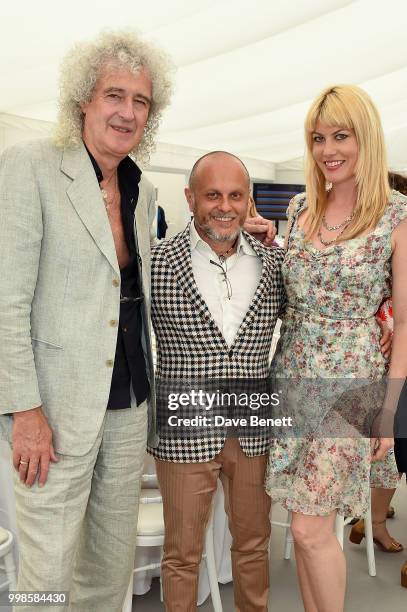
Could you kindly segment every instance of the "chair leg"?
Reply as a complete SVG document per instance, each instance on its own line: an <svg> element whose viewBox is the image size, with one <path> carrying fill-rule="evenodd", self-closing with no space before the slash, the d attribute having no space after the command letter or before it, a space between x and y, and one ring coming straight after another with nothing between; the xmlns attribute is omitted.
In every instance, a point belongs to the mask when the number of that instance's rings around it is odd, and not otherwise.
<svg viewBox="0 0 407 612"><path fill-rule="evenodd" d="M366 550L368 565L368 571L369 575L373 577L376 576L376 571L375 558L373 538L372 519L371 514L371 506L370 495L369 498L369 505L368 510L364 518L365 535L366 543Z"/></svg>
<svg viewBox="0 0 407 612"><path fill-rule="evenodd" d="M133 571L131 574L130 580L125 599L123 604L122 611L123 612L132 612L133 587Z"/></svg>
<svg viewBox="0 0 407 612"><path fill-rule="evenodd" d="M16 569L13 554L11 551L5 555L4 560L5 567L7 578L9 582L9 590L11 591L16 589L17 581Z"/></svg>
<svg viewBox="0 0 407 612"><path fill-rule="evenodd" d="M214 612L221 612L223 611L219 588L215 559L214 550L213 520L213 508L211 514L205 535L205 552L206 554L205 559L208 573L208 577L212 601L212 605Z"/></svg>
<svg viewBox="0 0 407 612"><path fill-rule="evenodd" d="M160 586L160 600L162 604L164 601L163 589L162 578L162 564L164 552L163 545L161 548L160 568L159 582Z"/></svg>
<svg viewBox="0 0 407 612"><path fill-rule="evenodd" d="M336 516L335 525L335 533L340 545L343 551L344 541L344 517L340 515L337 512Z"/></svg>
<svg viewBox="0 0 407 612"><path fill-rule="evenodd" d="M288 526L286 527L285 536L285 543L284 558L285 560L289 560L291 556L291 548L293 541L293 539L290 526L292 517L291 511L288 511L287 516L287 522Z"/></svg>
<svg viewBox="0 0 407 612"><path fill-rule="evenodd" d="M160 590L160 600L162 604L164 600L163 595L163 593L162 578L161 573L159 578Z"/></svg>

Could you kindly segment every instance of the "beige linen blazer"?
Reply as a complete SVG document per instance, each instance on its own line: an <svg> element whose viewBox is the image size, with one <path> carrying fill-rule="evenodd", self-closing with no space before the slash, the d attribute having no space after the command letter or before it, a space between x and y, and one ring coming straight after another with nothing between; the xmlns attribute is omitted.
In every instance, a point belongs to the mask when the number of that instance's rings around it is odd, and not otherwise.
<svg viewBox="0 0 407 612"><path fill-rule="evenodd" d="M0 158L0 357L0 416L1 436L10 439L12 418L9 413L26 410L42 405L54 434L54 444L57 452L79 456L87 453L95 440L103 420L109 395L116 344L120 302L120 274L112 234L93 167L83 144L72 149L59 149L49 141L37 141L17 145L3 152ZM143 343L152 390L149 408L149 444L156 445L153 371L150 336L150 228L155 217L155 194L152 186L142 174L135 216L134 230L140 256L140 271L145 299L143 311Z"/></svg>

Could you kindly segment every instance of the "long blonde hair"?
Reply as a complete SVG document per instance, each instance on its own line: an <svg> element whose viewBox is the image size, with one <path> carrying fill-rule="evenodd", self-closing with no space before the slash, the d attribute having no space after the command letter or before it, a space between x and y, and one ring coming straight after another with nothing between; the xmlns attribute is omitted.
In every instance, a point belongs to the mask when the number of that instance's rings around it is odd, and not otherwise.
<svg viewBox="0 0 407 612"><path fill-rule="evenodd" d="M249 218L257 217L258 215L255 202L252 196L253 195L249 195L248 205L247 216Z"/></svg>
<svg viewBox="0 0 407 612"><path fill-rule="evenodd" d="M353 221L341 236L341 240L353 238L368 229L375 227L384 213L390 193L384 136L378 111L366 92L354 85L336 85L323 90L316 99L309 110L305 122L305 135L307 148L305 162L305 169L307 204L310 217L305 238L310 239L320 226L327 202L326 180L314 159L312 152L313 144L313 136L318 120L330 126L337 126L353 130L358 144L358 157L356 165L355 178L357 189L357 199Z"/></svg>

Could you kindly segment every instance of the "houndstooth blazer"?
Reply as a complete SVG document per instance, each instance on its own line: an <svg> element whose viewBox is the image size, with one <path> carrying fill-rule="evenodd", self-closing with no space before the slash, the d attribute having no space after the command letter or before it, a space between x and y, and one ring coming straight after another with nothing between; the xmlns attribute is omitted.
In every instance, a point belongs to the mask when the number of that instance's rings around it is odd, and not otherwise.
<svg viewBox="0 0 407 612"><path fill-rule="evenodd" d="M239 328L232 346L228 346L198 289L192 269L189 226L182 232L152 249L152 320L157 342L157 363L156 378L159 386L161 381L186 381L200 379L214 380L241 379L267 379L269 372L269 357L274 327L284 298L284 291L281 274L281 265L284 255L283 248L265 248L261 243L244 232L244 236L263 263L260 281L249 308ZM225 439L225 432L222 428L201 438L183 435L181 440L161 433L158 447L148 449L151 454L162 460L177 462L207 462L222 450ZM264 454L269 447L269 438L266 434L260 437L239 437L241 446L246 455L253 456Z"/></svg>

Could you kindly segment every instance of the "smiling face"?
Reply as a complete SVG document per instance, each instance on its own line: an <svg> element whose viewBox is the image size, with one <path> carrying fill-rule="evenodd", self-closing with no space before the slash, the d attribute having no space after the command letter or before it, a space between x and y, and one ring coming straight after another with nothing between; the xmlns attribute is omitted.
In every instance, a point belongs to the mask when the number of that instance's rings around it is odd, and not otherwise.
<svg viewBox="0 0 407 612"><path fill-rule="evenodd" d="M318 121L312 134L313 143L312 146L312 154L316 163L324 175L325 179L333 185L355 180L356 165L358 158L358 145L354 130L337 126L330 126Z"/></svg>
<svg viewBox="0 0 407 612"><path fill-rule="evenodd" d="M236 239L245 221L247 214L249 194L249 180L246 170L240 161L233 156L222 153L216 153L203 158L196 170L192 185L185 190L190 209L193 214L196 228L201 237L211 245L221 243L225 246Z"/></svg>
<svg viewBox="0 0 407 612"><path fill-rule="evenodd" d="M141 140L148 117L152 98L152 87L151 80L143 68L136 75L123 68L112 66L107 66L97 81L90 102L81 104L81 109L84 114L83 140L94 156L99 164L117 165Z"/></svg>

